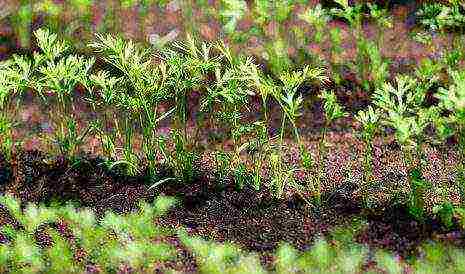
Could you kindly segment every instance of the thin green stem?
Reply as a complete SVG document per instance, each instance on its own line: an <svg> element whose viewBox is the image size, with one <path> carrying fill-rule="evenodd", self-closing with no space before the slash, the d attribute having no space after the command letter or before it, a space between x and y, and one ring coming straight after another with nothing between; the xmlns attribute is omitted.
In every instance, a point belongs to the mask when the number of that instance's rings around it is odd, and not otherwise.
<svg viewBox="0 0 465 274"><path fill-rule="evenodd" d="M294 122L293 124L292 122L294 130L294 134L296 138L297 143L299 146L300 156L302 161L311 161L311 159L302 159L305 157L311 157L310 155L306 155L307 153L305 149L305 147L302 141L301 140L300 135L296 126ZM315 193L315 186L313 182L313 178L310 178L309 182L310 184L311 192L314 193ZM307 171L310 167L307 163L304 163L304 167Z"/></svg>
<svg viewBox="0 0 465 274"><path fill-rule="evenodd" d="M364 182L366 182L366 184L371 185L373 181L373 144L372 140L368 139L365 139L365 143L366 147L364 161L365 170L364 175L365 175Z"/></svg>

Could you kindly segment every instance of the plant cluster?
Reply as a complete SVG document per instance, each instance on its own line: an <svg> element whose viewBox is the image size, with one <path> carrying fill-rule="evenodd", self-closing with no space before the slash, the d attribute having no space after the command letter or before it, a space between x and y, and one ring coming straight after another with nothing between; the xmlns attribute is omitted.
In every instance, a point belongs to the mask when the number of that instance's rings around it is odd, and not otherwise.
<svg viewBox="0 0 465 274"><path fill-rule="evenodd" d="M449 0L449 6L442 3L430 3L423 5L417 13L420 23L432 31L437 31L442 32L448 29L450 30L457 29L463 31L465 24L465 16L464 12L465 6L461 1Z"/></svg>
<svg viewBox="0 0 465 274"><path fill-rule="evenodd" d="M154 271L176 271L169 267L177 255L175 247L160 240L176 232L155 225L154 220L164 214L174 203L173 199L166 197L158 197L152 205L141 201L138 211L123 215L107 212L98 218L93 211L85 208L77 209L71 205L61 206L57 205L47 206L30 204L24 207L12 196L0 196L0 203L16 221L0 226L0 232L7 240L0 245L0 271L7 273L61 273L65 268L68 273L85 273L90 270L102 273L115 273L123 271L131 271L139 273L148 273ZM260 262L258 254L246 252L230 242L221 244L188 235L183 229L177 232L177 236L194 258L200 273L358 273L366 271L364 267L368 252L367 247L353 242L354 230L341 227L334 230L328 239L317 238L310 249L304 252L297 251L294 247L286 243L281 243L275 252L271 269L266 269ZM432 242L421 245L422 255L403 262L387 251L379 250L369 257L376 262L376 270L391 273L402 273L408 269L413 273L460 273L465 271L464 251L439 243Z"/></svg>
<svg viewBox="0 0 465 274"><path fill-rule="evenodd" d="M68 43L59 40L57 34L41 29L35 32L39 50L31 56L15 56L1 63L0 80L0 137L3 154L12 158L19 140L14 137L15 113L25 92L29 92L43 100L49 107L52 132L43 136L58 154L77 164L82 145L90 135L98 138L109 169L120 168L128 175L136 175L145 172L152 187L171 181L189 183L196 179L197 163L203 149L199 142L200 128L207 126L226 135L218 151L213 152L216 174L221 184L232 179L240 189L248 183L258 190L264 187L269 188L276 198L285 197L288 189L293 188L309 202L318 205L322 202L322 184L326 183L327 131L338 119L350 116L338 102L336 94L327 87L330 79L325 68L306 66L298 70L286 70L276 75L263 72L252 58L236 54L223 43L199 43L189 35L185 43L174 42L157 49L145 48L138 44L108 35L98 35L96 42L89 44L107 66L96 68L94 58L74 54ZM360 139L367 146L364 155L363 198L367 207L372 205L369 189L378 183L373 172L374 139L388 130L394 130L396 142L401 146L409 191L397 197L401 203L407 203L413 216L421 221L425 218L424 193L433 186L422 176L427 163L424 151L425 145L438 145L455 134L459 144L459 156L465 153L463 94L465 79L463 71L448 56L439 62L425 59L413 74L397 76L393 81L378 79L372 98L372 104L355 116L361 127ZM317 153L310 151L301 136L299 120L303 113L306 99L301 90L309 86L318 90L325 121L318 139ZM96 118L85 125L75 118L75 89L85 90L85 100ZM449 83L433 94L440 103L431 105L427 101L427 94L440 83L438 74L448 68ZM245 117L249 110L253 98L259 99L261 117L251 121ZM289 140L298 147L299 163L288 163L287 158ZM460 156L457 180L464 200L464 158ZM173 178L158 178L158 169L161 163L173 170ZM280 126L274 130L270 119L279 114ZM304 184L296 179L296 174L301 171L307 174ZM270 105L277 105L279 113L270 113ZM446 199L443 209L435 212L449 212ZM171 131L162 133L161 125L169 127ZM435 134L428 134L432 128ZM262 176L266 170L269 176Z"/></svg>
<svg viewBox="0 0 465 274"><path fill-rule="evenodd" d="M122 166L128 175L140 174L143 163L147 163L149 179L156 185L156 168L159 163L165 163L173 169L176 179L182 182L189 182L195 179L195 162L199 155L198 132L190 133L189 121L194 121L196 132L207 121L226 130L228 136L233 142L232 151L222 150L218 158L224 165L221 170L232 170L238 187L248 183L248 168L240 155L248 151L257 151L253 166L255 187L260 189L262 168L267 160L273 163L272 187L280 198L287 182L292 179L293 173L283 166L284 140L287 124L291 124L296 140L301 143L296 121L301 114L303 99L298 90L305 83L316 84L327 80L323 70L306 67L302 71L283 72L277 80L262 74L251 59L234 55L226 45L199 44L190 37L186 43L174 43L158 51L144 48L132 42L110 36L97 36L97 41L90 45L110 67L104 70L93 69L94 59L71 54L69 45L57 39L57 35L41 29L35 33L40 50L31 57L16 56L2 64L2 115L4 121L1 136L6 154L10 155L13 148L11 130L13 102L20 105L22 92L29 91L43 99L51 109L49 119L54 122L51 136L45 136L57 153L75 161L81 145L91 133L100 139L101 148L110 169ZM85 89L85 98L97 118L83 127L76 119L73 102L76 88ZM251 126L244 123L243 115L252 96L258 94L262 97L264 118ZM277 136L268 136L269 129L268 108L271 99L282 107L282 125ZM171 121L171 132L166 136L159 133L159 125L166 120ZM201 94L198 107L194 109L190 102L194 93ZM139 154L134 143L136 133L141 133L142 141ZM260 136L258 142L250 140L247 136ZM301 151L306 152L300 143Z"/></svg>
<svg viewBox="0 0 465 274"><path fill-rule="evenodd" d="M140 210L136 213L132 213L126 216L108 212L100 220L91 209L76 209L72 205L62 206L57 205L49 207L30 204L23 209L17 200L9 196L0 196L0 202L16 221L0 227L1 234L6 237L7 241L0 245L0 272L37 273L41 272L54 273L61 273L65 268L68 273L84 273L91 267L105 273L113 273L125 268L141 273L155 269L156 265L175 257L174 247L164 243L155 243L156 239L165 235L163 229L154 225L154 218L161 216L170 208L174 200L166 197L159 197L152 205L145 203L140 203Z"/></svg>

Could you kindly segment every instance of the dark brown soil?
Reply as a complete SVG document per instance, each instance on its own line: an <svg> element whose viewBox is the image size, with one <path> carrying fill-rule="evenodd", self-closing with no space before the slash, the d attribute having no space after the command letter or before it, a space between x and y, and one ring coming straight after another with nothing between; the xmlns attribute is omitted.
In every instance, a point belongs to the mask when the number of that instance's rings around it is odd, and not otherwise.
<svg viewBox="0 0 465 274"><path fill-rule="evenodd" d="M146 194L143 175L132 177L123 176L117 171L109 171L106 167L104 161L98 157L86 156L79 159L75 164L62 157L50 157L39 151L20 151L8 165L5 161L0 162L0 176L8 179L2 185L3 190L18 197L22 202L47 203L54 201L76 201L81 206L99 209L109 209L119 212L127 212L136 207L138 201Z"/></svg>

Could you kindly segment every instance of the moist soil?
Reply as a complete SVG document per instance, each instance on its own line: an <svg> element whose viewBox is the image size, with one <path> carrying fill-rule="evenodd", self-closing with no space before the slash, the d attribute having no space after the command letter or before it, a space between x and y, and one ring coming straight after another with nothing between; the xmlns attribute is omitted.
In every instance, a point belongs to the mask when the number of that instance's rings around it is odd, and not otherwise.
<svg viewBox="0 0 465 274"><path fill-rule="evenodd" d="M275 200L268 190L257 191L246 186L239 190L231 181L219 185L206 174L200 174L192 184L167 184L151 189L144 171L137 176L130 177L122 175L121 171L107 169L102 159L88 155L82 155L74 164L61 157L51 157L39 151L21 151L15 155L10 162L0 155L0 193L11 193L23 202L43 203L75 201L79 206L94 208L98 216L107 209L123 214L137 209L138 201L143 200L150 202L158 195L177 196L179 203L164 216L156 220L156 223L171 228L185 228L189 234L220 242L229 241L237 244L245 250L259 253L265 266L271 267L273 258L272 254L281 242L288 242L300 250L307 250L317 236L328 236L335 228L349 225L356 219L362 218L367 221L354 235L357 242L368 245L372 250L379 248L390 250L406 258L417 254L419 245L427 239L444 239L457 245L463 245L464 234L456 229L444 230L436 221L428 219L422 223L414 221L403 206L387 206L381 211L367 212L361 209L360 202L353 193L357 191L357 186L348 184L329 193L324 193L322 206L317 209L304 202L298 195L290 193L284 200ZM168 267L189 272L196 271L196 263L191 253L185 249L177 237L173 235L159 240L168 242L178 249L178 258L165 264L161 269ZM9 223L18 228L22 227L0 205L0 226ZM36 239L41 246L48 246L50 239L42 229L38 229ZM63 223L51 225L72 242L73 236ZM160 166L159 178L166 178L170 176L170 171ZM76 258L82 260L86 252L77 248ZM0 235L0 243L7 241L5 235Z"/></svg>

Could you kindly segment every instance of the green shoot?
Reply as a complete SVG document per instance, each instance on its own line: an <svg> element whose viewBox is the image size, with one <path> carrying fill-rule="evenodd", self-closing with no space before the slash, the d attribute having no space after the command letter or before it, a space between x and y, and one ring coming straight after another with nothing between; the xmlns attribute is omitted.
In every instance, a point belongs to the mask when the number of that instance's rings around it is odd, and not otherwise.
<svg viewBox="0 0 465 274"><path fill-rule="evenodd" d="M432 118L436 109L432 108L426 109L422 107L425 98L426 92L421 86L417 86L417 80L406 76L396 77L396 87L389 83L385 83L382 88L376 90L374 97L375 103L382 111L382 123L386 126L394 128L396 140L401 146L404 157L404 162L407 172L409 188L410 188L410 209L413 216L422 221L423 217L423 192L427 184L422 175L422 171L425 164L425 157L421 146L424 139L424 131L427 126L432 123Z"/></svg>
<svg viewBox="0 0 465 274"><path fill-rule="evenodd" d="M230 49L223 44L218 47L218 48L226 62L224 70L218 67L215 68L215 81L213 86L207 88L207 94L202 103L202 109L207 109L211 110L215 108L215 105L219 105L219 111L215 116L227 127L230 137L233 142L233 154L231 158L230 168L235 172L236 178L236 182L240 186L244 183L238 183L244 181L245 169L241 159L240 155L244 147L243 142L243 135L249 131L249 127L242 123L242 112L247 105L249 97L252 93L248 88L246 80L242 76L241 67L251 65L251 59L242 60L231 53Z"/></svg>
<svg viewBox="0 0 465 274"><path fill-rule="evenodd" d="M355 118L361 125L361 138L365 146L364 157L364 185L371 185L374 183L373 172L373 157L374 139L376 135L379 130L379 126L380 114L378 109L374 110L372 106L369 106L368 109L359 111ZM363 193L365 201L368 197L368 193L365 192Z"/></svg>
<svg viewBox="0 0 465 274"><path fill-rule="evenodd" d="M279 153L272 153L273 160L276 164L272 165L274 177L271 182L279 182L277 189L277 197L281 196L284 185L281 185L290 179L286 178L293 178L293 170L282 165L284 153L283 149L284 143L284 138L286 122L289 121L292 127L295 138L299 147L301 158L304 168L308 169L313 165L309 163L310 159L309 154L301 140L297 125L297 118L302 115L303 97L297 94L299 87L306 82L325 83L327 80L324 69L305 67L302 71L285 72L280 75L280 80L283 86L277 86L270 88L273 97L279 104L282 110L282 115L280 131L278 139L278 148ZM310 182L311 191L315 194L318 201L321 194L319 184L316 188L314 183ZM281 157L279 161L277 156Z"/></svg>
<svg viewBox="0 0 465 274"><path fill-rule="evenodd" d="M300 19L304 21L313 26L315 29L314 39L316 43L320 43L323 42L323 36L325 32L325 28L330 19L330 17L328 13L322 8L321 4L319 4L314 8L310 8L306 9L303 13L299 14L299 19Z"/></svg>
<svg viewBox="0 0 465 274"><path fill-rule="evenodd" d="M318 173L316 177L317 183L318 193L317 200L320 204L321 200L321 181L323 180L325 169L325 164L328 144L326 143L326 139L327 131L331 124L335 121L348 115L348 113L344 111L341 105L337 102L337 98L333 91L322 90L320 97L324 102L323 106L325 117L325 124L324 124L321 138L319 139L318 150L319 150L318 157Z"/></svg>
<svg viewBox="0 0 465 274"><path fill-rule="evenodd" d="M133 135L132 123L138 124L142 130L143 141L142 150L149 165L150 178L154 179L156 160L156 149L160 140L156 133L159 122L171 114L174 110L159 113L158 108L160 104L168 99L167 78L167 67L163 62L156 66L152 63L150 51L130 41L127 42L120 38L115 38L109 35L105 36L97 35L98 42L91 44L103 57L107 62L115 67L124 75L120 78L109 77L108 73L102 72L90 78L98 88L104 105L109 107L114 101L119 109L126 113L120 122L113 118L116 129L124 131L124 142L123 149L124 160L118 163L126 165L127 171L133 174L138 169L139 161L137 156L133 149L131 142ZM101 139L107 154L113 153L115 141L102 131ZM105 124L109 123L109 117L105 114ZM117 135L121 136L123 132L120 131ZM123 125L122 129L117 125Z"/></svg>
<svg viewBox="0 0 465 274"><path fill-rule="evenodd" d="M453 83L448 89L440 88L438 94L436 95L440 101L441 108L451 112L447 117L441 118L444 123L440 123L445 127L442 127L443 131L440 131L445 137L450 136L453 132L457 135L459 152L458 175L457 177L460 188L461 198L462 204L465 200L465 160L464 156L465 150L465 73L462 71L451 71L451 75Z"/></svg>

